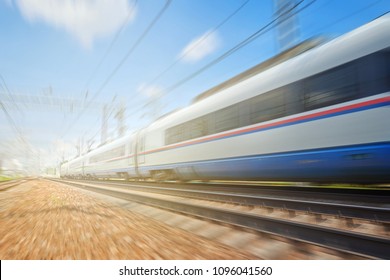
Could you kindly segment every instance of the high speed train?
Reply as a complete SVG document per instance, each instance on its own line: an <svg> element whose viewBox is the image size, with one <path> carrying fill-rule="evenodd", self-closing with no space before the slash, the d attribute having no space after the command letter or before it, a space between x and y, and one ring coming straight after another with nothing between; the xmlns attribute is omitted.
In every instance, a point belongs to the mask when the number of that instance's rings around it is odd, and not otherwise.
<svg viewBox="0 0 390 280"><path fill-rule="evenodd" d="M98 148L61 166L61 176L77 178L107 178L111 177L189 180L249 180L372 183L390 183L390 14L387 14L353 31L268 68L182 109L159 119L148 126L133 134Z"/></svg>

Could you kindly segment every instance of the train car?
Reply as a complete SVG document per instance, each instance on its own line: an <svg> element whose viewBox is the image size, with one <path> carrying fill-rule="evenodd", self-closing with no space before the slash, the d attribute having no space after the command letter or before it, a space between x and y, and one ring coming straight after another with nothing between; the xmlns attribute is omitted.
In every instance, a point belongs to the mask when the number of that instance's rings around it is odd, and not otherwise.
<svg viewBox="0 0 390 280"><path fill-rule="evenodd" d="M334 40L260 72L191 105L160 119L134 134L100 147L85 155L61 165L61 175L73 178L106 178L110 177L199 180L256 180L379 183L390 181L390 132L389 128L390 110L390 44L390 16L387 14L368 24Z"/></svg>
<svg viewBox="0 0 390 280"><path fill-rule="evenodd" d="M80 179L84 178L84 160L85 160L83 156L72 159L60 166L60 177L63 178L67 178Z"/></svg>
<svg viewBox="0 0 390 280"><path fill-rule="evenodd" d="M84 177L89 178L123 178L136 177L135 168L135 143L134 139L135 135L128 135L98 148L85 155L84 160L85 167L84 168Z"/></svg>
<svg viewBox="0 0 390 280"><path fill-rule="evenodd" d="M189 180L196 179L298 181L371 183L390 182L390 16L387 14L358 29L268 69L157 121L141 131L137 137L137 161L138 174L143 177Z"/></svg>
<svg viewBox="0 0 390 280"><path fill-rule="evenodd" d="M67 161L63 162L60 165L59 172L60 170L60 177L62 178L66 178L69 172L69 162Z"/></svg>

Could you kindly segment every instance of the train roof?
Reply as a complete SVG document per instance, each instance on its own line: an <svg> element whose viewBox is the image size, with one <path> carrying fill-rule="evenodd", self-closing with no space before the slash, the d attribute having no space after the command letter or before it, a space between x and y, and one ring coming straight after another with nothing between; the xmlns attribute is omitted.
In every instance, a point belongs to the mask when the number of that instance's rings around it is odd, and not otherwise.
<svg viewBox="0 0 390 280"><path fill-rule="evenodd" d="M149 125L147 129L152 129L158 127L162 127L173 126L226 107L257 95L262 92L266 92L304 78L348 62L371 53L390 46L390 38L389 34L390 26L390 14L388 13L356 29L338 37L326 43L299 54L293 57L274 64L270 62L270 66L263 69L259 65L259 73L254 70L252 74L250 69L237 76L237 82L231 79L221 86L221 89L211 94L203 93L208 98L200 98L194 103L162 118Z"/></svg>
<svg viewBox="0 0 390 280"><path fill-rule="evenodd" d="M120 138L114 140L114 141L103 144L92 150L87 153L83 154L82 155L67 161L65 161L60 165L70 164L89 157L111 149L124 144L131 140L135 135L134 131L133 133L124 136Z"/></svg>
<svg viewBox="0 0 390 280"><path fill-rule="evenodd" d="M280 53L269 59L260 63L241 73L200 94L193 99L192 104L197 102L213 95L225 89L243 81L266 70L279 64L298 55L319 45L323 41L319 38L313 38L304 41L296 45L285 51Z"/></svg>

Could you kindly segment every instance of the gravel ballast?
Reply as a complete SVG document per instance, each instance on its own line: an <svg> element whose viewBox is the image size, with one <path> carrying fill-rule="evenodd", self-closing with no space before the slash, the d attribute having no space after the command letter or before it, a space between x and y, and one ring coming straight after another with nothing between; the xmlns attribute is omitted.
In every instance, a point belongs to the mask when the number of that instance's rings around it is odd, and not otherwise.
<svg viewBox="0 0 390 280"><path fill-rule="evenodd" d="M245 252L241 252L220 243L205 239L186 231L170 227L163 223L146 217L140 214L100 200L77 189L49 181L36 179L22 184L16 187L0 192L0 259L23 259L30 260L63 259L78 260L89 259L93 260L124 259L143 260L168 259L254 259L255 257Z"/></svg>

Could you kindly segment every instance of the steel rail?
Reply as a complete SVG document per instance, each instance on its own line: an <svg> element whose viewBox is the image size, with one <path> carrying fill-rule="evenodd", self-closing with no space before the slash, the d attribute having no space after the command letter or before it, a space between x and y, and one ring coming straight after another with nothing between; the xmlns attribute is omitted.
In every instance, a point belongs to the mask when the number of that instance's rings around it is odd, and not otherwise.
<svg viewBox="0 0 390 280"><path fill-rule="evenodd" d="M334 200L335 196L339 200L347 200L352 202L361 203L363 199L365 204L390 204L390 191L386 189L344 189L316 187L311 186L299 187L293 185L289 186L256 185L230 183L210 182L194 182L190 183L176 182L141 181L101 180L91 180L90 183L101 182L109 184L120 184L134 186L145 186L145 182L149 185L158 185L159 187L188 189L195 188L198 190L209 190L235 193L256 194L262 193L262 194L284 196L289 197L311 198L314 196L324 200ZM88 180L84 180L84 182L88 182Z"/></svg>
<svg viewBox="0 0 390 280"><path fill-rule="evenodd" d="M218 191L203 191L183 189L173 188L161 188L153 186L137 186L120 183L109 183L111 185L135 189L140 189L155 193L172 195L190 198L213 200L213 201L224 202L271 208L276 208L291 211L299 211L317 214L331 215L346 218L354 218L386 223L390 223L390 208L359 205L353 204L345 204L312 200L312 201L297 199L284 198L253 195L238 194L217 192ZM105 185L108 183L102 182L93 182L96 184Z"/></svg>
<svg viewBox="0 0 390 280"><path fill-rule="evenodd" d="M16 186L19 185L24 182L30 179L14 179L16 180L11 180L1 183L0 184L0 191L3 191Z"/></svg>
<svg viewBox="0 0 390 280"><path fill-rule="evenodd" d="M81 183L64 182L67 184L111 196L144 204L168 210L209 219L215 221L230 224L236 226L280 236L290 239L314 244L320 246L375 259L390 259L390 240L384 238L342 230L329 228L316 225L312 225L284 220L277 219L269 217L205 206L184 203L131 193L127 193L119 190L97 188L92 186Z"/></svg>

